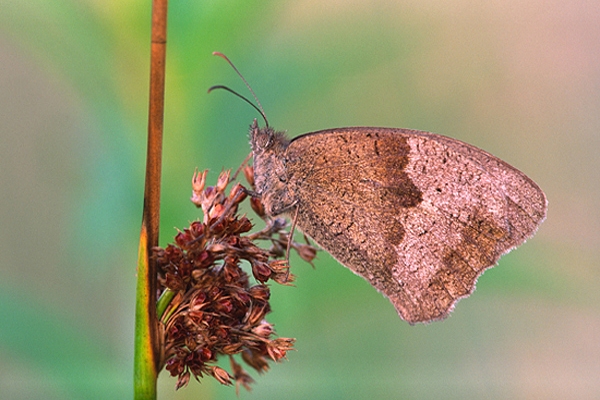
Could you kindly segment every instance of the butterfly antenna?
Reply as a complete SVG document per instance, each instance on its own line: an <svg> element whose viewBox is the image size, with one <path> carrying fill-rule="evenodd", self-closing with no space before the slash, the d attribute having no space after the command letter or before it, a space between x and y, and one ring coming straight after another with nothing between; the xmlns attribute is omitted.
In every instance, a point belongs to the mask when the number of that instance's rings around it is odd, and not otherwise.
<svg viewBox="0 0 600 400"><path fill-rule="evenodd" d="M253 103L248 99L242 95L226 86L222 85L216 85L214 86L213 86L208 89L208 93L216 89L223 89L237 96L246 102L259 112L265 121L265 122L268 127L268 123L266 118L262 110L260 109Z"/></svg>
<svg viewBox="0 0 600 400"><path fill-rule="evenodd" d="M246 98L238 93L227 87L220 85L214 86L209 89L209 92L214 89L224 89L230 92L243 99L250 104L260 113L264 120L267 126L269 126L267 118L263 108L255 93L249 84L243 76L227 56L222 53L218 52L213 52L212 55L218 56L226 60L242 80L247 87L254 98L256 103L258 107L252 103Z"/></svg>

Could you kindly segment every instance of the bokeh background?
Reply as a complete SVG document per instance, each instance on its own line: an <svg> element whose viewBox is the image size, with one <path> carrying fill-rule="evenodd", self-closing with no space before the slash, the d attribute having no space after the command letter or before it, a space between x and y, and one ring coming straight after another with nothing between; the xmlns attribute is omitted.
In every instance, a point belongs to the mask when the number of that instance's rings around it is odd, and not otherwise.
<svg viewBox="0 0 600 400"><path fill-rule="evenodd" d="M297 287L273 287L273 321L280 335L297 338L297 351L257 380L251 393L241 392L242 399L531 399L598 398L600 391L600 3L582 0L433 1L333 0L264 1L192 0L170 3L169 20L161 239L164 246L180 228L201 215L189 201L193 168L209 168L212 183L222 168L236 168L249 151L247 129L257 112L226 92L205 93L209 85L226 84L246 94L245 87L226 63L210 53L216 50L227 53L253 86L273 126L294 135L321 129L357 125L404 127L437 132L475 144L523 170L545 190L549 200L548 218L536 236L481 277L476 293L462 302L446 321L412 327L399 319L389 301L322 252L314 269L297 258L292 258ZM142 205L149 67L150 1L124 0L0 1L0 399L131 399L135 268ZM234 389L219 386L211 377L174 393L175 380L162 373L159 382L159 399L236 399Z"/></svg>

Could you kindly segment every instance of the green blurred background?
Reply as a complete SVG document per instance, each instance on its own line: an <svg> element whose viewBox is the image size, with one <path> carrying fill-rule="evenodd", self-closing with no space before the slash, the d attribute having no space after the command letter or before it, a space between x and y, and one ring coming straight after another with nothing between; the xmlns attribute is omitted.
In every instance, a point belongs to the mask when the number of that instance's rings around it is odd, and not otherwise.
<svg viewBox="0 0 600 400"><path fill-rule="evenodd" d="M205 93L209 85L226 84L246 94L243 84L224 61L210 54L216 50L227 53L253 86L274 128L286 129L291 136L320 129L356 125L404 127L437 132L475 144L523 170L545 190L549 200L548 218L535 237L481 277L475 294L462 302L446 321L412 327L399 319L389 301L322 252L314 268L293 257L296 287L274 287L272 320L281 336L297 337L297 350L257 381L251 393L241 392L242 399L529 399L598 398L600 391L600 50L600 3L587 1L358 1L213 1L170 1L161 235L162 245L200 214L189 201L193 168L210 168L212 183L222 168L236 168L249 151L247 129L257 112L226 92ZM0 1L0 399L131 399L135 266L142 205L149 62L150 1L104 0ZM220 387L211 377L174 393L175 380L162 373L159 382L159 399L234 399L235 389Z"/></svg>

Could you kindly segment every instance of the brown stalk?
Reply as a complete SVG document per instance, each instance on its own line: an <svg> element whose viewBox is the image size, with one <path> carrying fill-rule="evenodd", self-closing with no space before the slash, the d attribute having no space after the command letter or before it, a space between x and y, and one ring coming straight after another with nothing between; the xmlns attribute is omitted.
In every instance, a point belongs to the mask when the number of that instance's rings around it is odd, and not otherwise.
<svg viewBox="0 0 600 400"><path fill-rule="evenodd" d="M134 390L136 399L149 399L156 398L156 380L160 358L158 323L156 314L157 272L156 262L151 255L152 249L158 245L159 232L160 196L164 107L165 67L166 54L167 0L153 0L152 9L151 54L149 105L148 134L144 201L138 260L138 280L136 292L136 324L135 333Z"/></svg>
<svg viewBox="0 0 600 400"><path fill-rule="evenodd" d="M147 157L145 184L143 217L142 224L146 226L147 230L148 251L151 252L153 247L158 246L159 230L162 148L164 112L164 91L165 81L167 0L153 0L150 83ZM150 262L148 276L151 283L151 287L156 288L156 262ZM156 295L155 290L153 305L150 309L155 311Z"/></svg>

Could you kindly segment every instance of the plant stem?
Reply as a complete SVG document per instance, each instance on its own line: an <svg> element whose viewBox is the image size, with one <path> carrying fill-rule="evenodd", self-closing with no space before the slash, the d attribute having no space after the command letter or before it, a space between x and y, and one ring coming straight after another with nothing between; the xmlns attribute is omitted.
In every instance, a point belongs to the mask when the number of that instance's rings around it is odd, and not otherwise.
<svg viewBox="0 0 600 400"><path fill-rule="evenodd" d="M137 268L136 311L134 368L134 399L139 400L147 400L156 399L156 382L161 357L158 342L158 323L156 313L157 274L155 261L150 256L153 248L158 245L160 206L160 192L164 106L164 95L166 48L167 0L153 0L152 9L151 58L147 156L143 214Z"/></svg>

